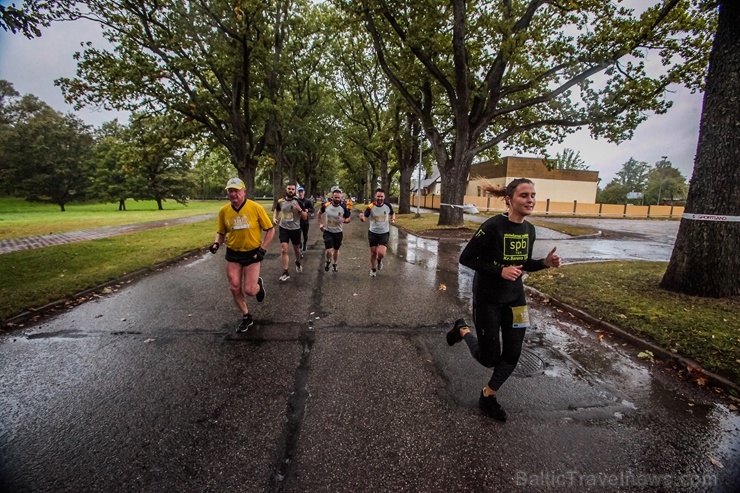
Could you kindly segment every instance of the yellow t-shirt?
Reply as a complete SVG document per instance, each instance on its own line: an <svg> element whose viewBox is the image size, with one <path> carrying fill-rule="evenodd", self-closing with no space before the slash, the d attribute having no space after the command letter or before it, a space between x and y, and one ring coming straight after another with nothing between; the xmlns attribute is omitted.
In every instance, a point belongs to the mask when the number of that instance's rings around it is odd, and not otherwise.
<svg viewBox="0 0 740 493"><path fill-rule="evenodd" d="M230 203L222 207L218 212L217 232L227 235L225 242L227 247L236 251L249 251L258 248L262 241L262 232L273 228L273 223L264 208L253 200L247 200L237 212Z"/></svg>

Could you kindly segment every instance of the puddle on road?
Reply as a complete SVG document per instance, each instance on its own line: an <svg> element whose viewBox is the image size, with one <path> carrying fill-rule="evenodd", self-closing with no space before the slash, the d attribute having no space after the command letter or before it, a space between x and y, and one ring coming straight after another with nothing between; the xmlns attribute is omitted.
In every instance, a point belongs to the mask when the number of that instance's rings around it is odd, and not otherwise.
<svg viewBox="0 0 740 493"><path fill-rule="evenodd" d="M665 430L664 422L668 420L685 432L687 441L693 443L702 443L706 449L714 449L718 455L736 460L740 455L740 415L729 410L727 404L709 391L679 380L659 362L653 363L637 359L637 354L640 350L620 340L607 336L599 343L598 333L584 327L582 322L563 319L569 315L555 311L536 300L530 300L530 313L536 325L527 336L525 343L529 349L537 353L545 363L543 377L565 381L573 377L601 386L618 396L624 408L640 411L630 414L630 419L647 429ZM627 419L623 414L618 419Z"/></svg>

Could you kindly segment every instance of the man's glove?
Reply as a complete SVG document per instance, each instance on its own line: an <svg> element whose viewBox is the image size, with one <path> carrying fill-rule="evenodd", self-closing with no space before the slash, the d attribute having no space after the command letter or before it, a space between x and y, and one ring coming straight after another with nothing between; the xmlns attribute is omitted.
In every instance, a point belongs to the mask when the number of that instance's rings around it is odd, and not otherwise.
<svg viewBox="0 0 740 493"><path fill-rule="evenodd" d="M216 253L221 245L217 242L214 242L213 244L208 247L209 251L213 254L217 254Z"/></svg>
<svg viewBox="0 0 740 493"><path fill-rule="evenodd" d="M266 253L266 250L260 247L257 249L257 253L255 254L255 258L260 262L263 260Z"/></svg>

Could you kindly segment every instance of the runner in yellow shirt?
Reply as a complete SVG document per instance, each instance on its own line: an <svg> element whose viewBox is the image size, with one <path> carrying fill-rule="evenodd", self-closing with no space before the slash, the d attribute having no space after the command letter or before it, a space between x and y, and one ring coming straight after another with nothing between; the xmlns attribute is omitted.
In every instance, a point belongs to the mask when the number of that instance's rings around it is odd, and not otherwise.
<svg viewBox="0 0 740 493"><path fill-rule="evenodd" d="M222 243L226 243L227 249L225 257L227 262L226 272L234 302L243 314L242 320L237 328L237 332L246 332L254 323L244 296L254 296L258 302L263 302L265 295L264 281L260 276L260 264L275 233L273 224L264 208L256 202L246 199L246 186L240 178L231 178L226 185L230 203L218 210L217 231L214 243L209 248L212 254L216 253Z"/></svg>

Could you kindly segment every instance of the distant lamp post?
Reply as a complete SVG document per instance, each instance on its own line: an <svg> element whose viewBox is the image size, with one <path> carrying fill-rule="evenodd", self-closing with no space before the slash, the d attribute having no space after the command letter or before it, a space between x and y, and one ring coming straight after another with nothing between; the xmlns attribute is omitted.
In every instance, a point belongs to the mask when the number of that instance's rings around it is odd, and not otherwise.
<svg viewBox="0 0 740 493"><path fill-rule="evenodd" d="M662 196L662 190L663 184L665 180L664 169L660 169L660 176L659 191L658 198L656 204L656 205L660 205ZM667 156L661 156L664 163L667 159Z"/></svg>
<svg viewBox="0 0 740 493"><path fill-rule="evenodd" d="M422 158L422 143L420 140L419 151L420 155L419 162L419 167L417 185L417 205L416 218L420 218L420 209L421 187L421 180Z"/></svg>

